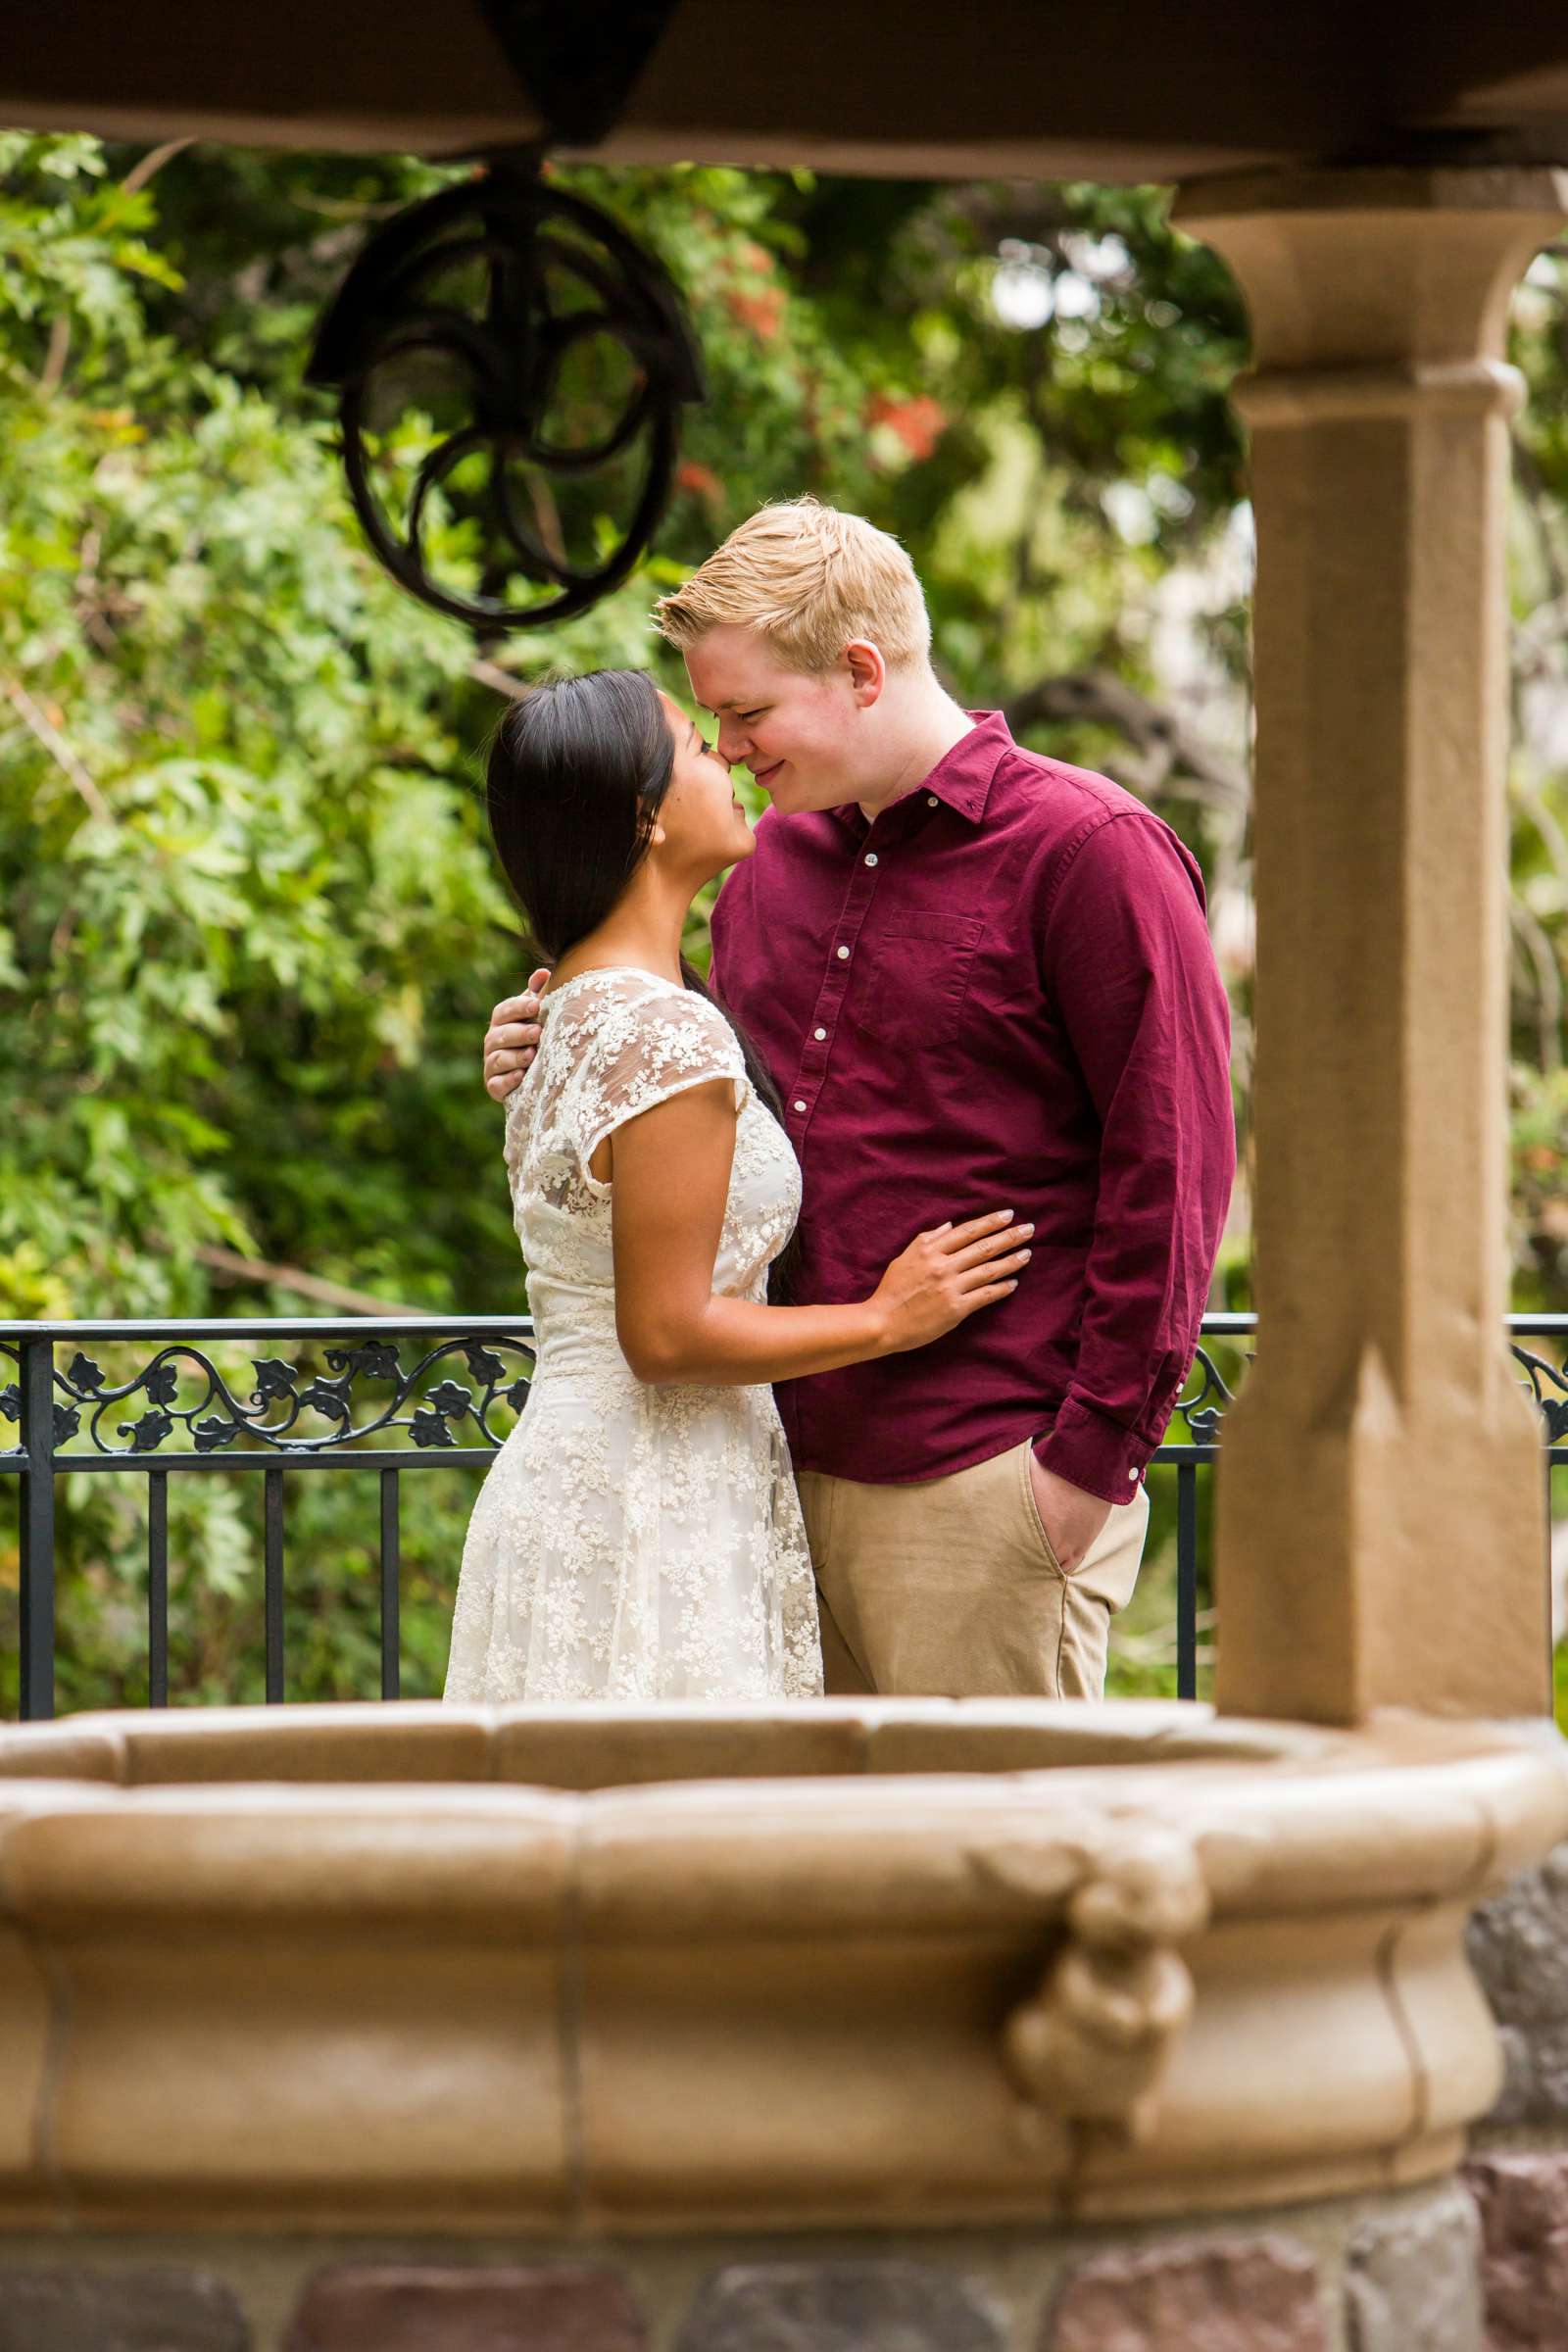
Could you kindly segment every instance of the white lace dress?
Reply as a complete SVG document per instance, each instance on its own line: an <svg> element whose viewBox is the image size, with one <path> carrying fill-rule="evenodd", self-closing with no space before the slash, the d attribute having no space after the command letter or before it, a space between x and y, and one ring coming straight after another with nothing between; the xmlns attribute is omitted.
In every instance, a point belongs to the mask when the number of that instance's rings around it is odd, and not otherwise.
<svg viewBox="0 0 1568 2352"><path fill-rule="evenodd" d="M467 1528L444 1696L462 1702L760 1698L813 1695L822 1690L813 1578L783 1433L768 1387L647 1386L633 1375L616 1342L610 1186L589 1173L594 1148L622 1121L715 1076L734 1081L738 1110L735 1153L713 1283L721 1296L764 1300L768 1265L785 1244L800 1209L800 1169L782 1129L752 1091L735 1032L716 1008L693 993L637 969L588 971L548 994L537 1059L509 1104L505 1152L537 1336L536 1375L524 1409L490 1469Z"/></svg>

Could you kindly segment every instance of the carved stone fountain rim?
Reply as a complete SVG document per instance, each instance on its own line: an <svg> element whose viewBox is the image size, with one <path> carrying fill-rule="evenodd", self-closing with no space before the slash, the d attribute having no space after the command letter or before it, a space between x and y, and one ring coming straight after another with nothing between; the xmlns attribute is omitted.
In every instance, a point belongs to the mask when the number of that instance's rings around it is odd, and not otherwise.
<svg viewBox="0 0 1568 2352"><path fill-rule="evenodd" d="M1462 1953L1472 1905L1568 1833L1568 1781L1559 1752L1509 1728L1385 1718L1360 1733L1219 1722L1190 1708L845 1702L808 1709L674 1709L641 1715L409 1706L88 1717L0 1732L0 2056L18 2092L0 2121L0 2227L168 2225L637 2230L999 2222L1266 2205L1441 2174L1495 2092L1496 2035Z"/></svg>

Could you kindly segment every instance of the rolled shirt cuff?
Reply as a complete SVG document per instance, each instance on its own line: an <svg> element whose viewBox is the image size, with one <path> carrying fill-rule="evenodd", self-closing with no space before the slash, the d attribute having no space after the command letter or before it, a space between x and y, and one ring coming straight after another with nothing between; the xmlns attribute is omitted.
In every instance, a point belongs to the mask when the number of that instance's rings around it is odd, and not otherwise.
<svg viewBox="0 0 1568 2352"><path fill-rule="evenodd" d="M1154 1446L1104 1414L1068 1396L1057 1410L1053 1425L1035 1441L1034 1453L1043 1466L1074 1486L1110 1504L1128 1504L1138 1496Z"/></svg>

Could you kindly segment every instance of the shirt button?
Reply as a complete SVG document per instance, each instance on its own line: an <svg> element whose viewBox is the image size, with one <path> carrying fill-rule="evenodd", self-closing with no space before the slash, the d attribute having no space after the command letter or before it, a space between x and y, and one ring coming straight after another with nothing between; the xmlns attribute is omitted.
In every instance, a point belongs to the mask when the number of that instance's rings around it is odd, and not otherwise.
<svg viewBox="0 0 1568 2352"><path fill-rule="evenodd" d="M795 1100L793 1106L794 1110L798 1113L804 1113L807 1109L807 1102L803 1100Z"/></svg>
<svg viewBox="0 0 1568 2352"><path fill-rule="evenodd" d="M940 805L937 796L927 795L927 807L934 808Z"/></svg>
<svg viewBox="0 0 1568 2352"><path fill-rule="evenodd" d="M816 1027L813 1033L815 1040L819 1042L825 1041L827 1034L825 1027Z"/></svg>
<svg viewBox="0 0 1568 2352"><path fill-rule="evenodd" d="M1140 1474L1138 1468L1134 1467L1129 1469L1127 1476L1129 1481L1136 1483ZM800 1104L796 1107L802 1107Z"/></svg>
<svg viewBox="0 0 1568 2352"><path fill-rule="evenodd" d="M837 950L837 955L840 960L847 960L850 956L850 950L848 946L841 945Z"/></svg>
<svg viewBox="0 0 1568 2352"><path fill-rule="evenodd" d="M875 853L865 855L864 862L867 867L876 867L878 863L878 858Z"/></svg>

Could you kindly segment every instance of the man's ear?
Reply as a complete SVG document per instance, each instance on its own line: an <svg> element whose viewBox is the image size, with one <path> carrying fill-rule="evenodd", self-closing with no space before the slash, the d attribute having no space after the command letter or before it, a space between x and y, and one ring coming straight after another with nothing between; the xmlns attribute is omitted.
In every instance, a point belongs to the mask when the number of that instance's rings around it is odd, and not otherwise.
<svg viewBox="0 0 1568 2352"><path fill-rule="evenodd" d="M849 670L852 691L857 702L862 709L869 709L879 698L886 684L887 666L879 648L869 640L854 640L846 646L844 658Z"/></svg>

